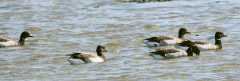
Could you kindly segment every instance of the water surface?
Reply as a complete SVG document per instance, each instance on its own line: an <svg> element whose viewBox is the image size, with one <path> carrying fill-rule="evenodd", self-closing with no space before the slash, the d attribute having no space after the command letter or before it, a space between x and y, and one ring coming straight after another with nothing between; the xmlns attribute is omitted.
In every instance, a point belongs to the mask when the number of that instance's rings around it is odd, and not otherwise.
<svg viewBox="0 0 240 81"><path fill-rule="evenodd" d="M234 0L219 1L213 0L181 0L165 1L161 2L157 1L149 2L132 2L125 0L8 0L4 1L0 1L0 37L9 38L15 41L19 41L19 36L22 31L29 31L35 38L27 38L24 46L0 48L0 80L76 80L161 80L186 80L190 81L195 80L199 81L214 80L239 80L240 72L240 53L238 49L240 45L239 40L240 9L239 5L240 1ZM153 36L162 35L171 35L177 37L177 33L180 28L185 28L192 33L184 38L194 40L214 43L214 39L208 39L214 36L216 31L223 31L228 37L222 38L223 45L223 49L207 51L202 51L200 56L187 57L172 59L156 60L149 56L149 52L154 51L155 47L146 47L142 39ZM95 53L96 45L103 45L111 51L104 53L108 61L101 63L93 63L87 64L83 63L79 65L70 65L65 55L74 52L88 52ZM163 46L157 48L175 48L171 46Z"/></svg>

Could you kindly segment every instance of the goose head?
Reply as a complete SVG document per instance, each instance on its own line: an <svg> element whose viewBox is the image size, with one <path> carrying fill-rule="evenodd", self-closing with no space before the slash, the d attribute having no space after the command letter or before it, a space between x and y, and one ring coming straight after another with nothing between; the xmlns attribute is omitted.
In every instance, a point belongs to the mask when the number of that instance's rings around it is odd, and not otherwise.
<svg viewBox="0 0 240 81"><path fill-rule="evenodd" d="M191 34L189 31L188 32L186 28L180 28L179 33L179 35Z"/></svg>
<svg viewBox="0 0 240 81"><path fill-rule="evenodd" d="M29 32L25 31L21 33L20 38L24 38L24 39L28 37L34 37L32 36L31 36Z"/></svg>
<svg viewBox="0 0 240 81"><path fill-rule="evenodd" d="M98 53L103 53L101 52L107 51L104 46L100 45L98 45L96 51Z"/></svg>
<svg viewBox="0 0 240 81"><path fill-rule="evenodd" d="M215 39L221 39L222 37L226 37L228 36L223 33L224 32L218 31L220 32L216 32L215 35Z"/></svg>

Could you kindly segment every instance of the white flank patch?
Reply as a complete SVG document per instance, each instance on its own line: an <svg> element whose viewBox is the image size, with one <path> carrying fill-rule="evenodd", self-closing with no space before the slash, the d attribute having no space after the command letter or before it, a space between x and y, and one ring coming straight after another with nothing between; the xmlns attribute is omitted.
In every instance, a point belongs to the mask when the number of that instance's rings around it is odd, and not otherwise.
<svg viewBox="0 0 240 81"><path fill-rule="evenodd" d="M71 64L83 64L85 62L80 59L77 59L69 58L67 59L70 63Z"/></svg>
<svg viewBox="0 0 240 81"><path fill-rule="evenodd" d="M104 60L102 58L98 57L96 58L89 58L88 61L91 62L104 62Z"/></svg>
<svg viewBox="0 0 240 81"><path fill-rule="evenodd" d="M182 41L181 39L177 38L176 38L172 40L164 40L160 42L160 45L166 46L167 45L173 45L179 43L183 42Z"/></svg>
<svg viewBox="0 0 240 81"><path fill-rule="evenodd" d="M86 60L86 63L99 62L104 62L104 60L102 58L98 57L96 58L88 58L90 59ZM67 58L69 59L67 59L70 63L71 64L81 64L85 62L80 59Z"/></svg>
<svg viewBox="0 0 240 81"><path fill-rule="evenodd" d="M173 40L162 40L160 43L147 41L148 42L144 42L146 45L151 47L156 46L161 46L159 45L163 46L172 45L179 43L183 42L182 41L182 40L178 38L174 38Z"/></svg>
<svg viewBox="0 0 240 81"><path fill-rule="evenodd" d="M160 45L164 46L169 45L176 44L177 43L176 40L165 40L161 41Z"/></svg>
<svg viewBox="0 0 240 81"><path fill-rule="evenodd" d="M197 44L195 45L198 46L200 50L213 50L217 49L217 46L213 44L207 44L203 45Z"/></svg>
<svg viewBox="0 0 240 81"><path fill-rule="evenodd" d="M148 41L143 43L147 44L146 45L150 47L159 46L160 44L156 42L150 42Z"/></svg>
<svg viewBox="0 0 240 81"><path fill-rule="evenodd" d="M182 52L177 52L175 53L171 53L165 54L165 58L176 58L184 56L187 56L187 54Z"/></svg>
<svg viewBox="0 0 240 81"><path fill-rule="evenodd" d="M217 49L217 46L213 44L206 44L202 45L200 44L196 44L197 47L201 50L213 50ZM174 47L182 50L186 50L190 47L184 46L176 46Z"/></svg>
<svg viewBox="0 0 240 81"><path fill-rule="evenodd" d="M0 42L0 46L2 47L7 46L17 46L19 44L17 42L13 41L8 41L6 42Z"/></svg>
<svg viewBox="0 0 240 81"><path fill-rule="evenodd" d="M187 56L187 53L185 51L181 50L181 52L171 53L169 53L165 54L165 57L160 56L162 55L156 54L149 54L155 59L166 59L164 58L168 59L172 58L176 58L184 56Z"/></svg>

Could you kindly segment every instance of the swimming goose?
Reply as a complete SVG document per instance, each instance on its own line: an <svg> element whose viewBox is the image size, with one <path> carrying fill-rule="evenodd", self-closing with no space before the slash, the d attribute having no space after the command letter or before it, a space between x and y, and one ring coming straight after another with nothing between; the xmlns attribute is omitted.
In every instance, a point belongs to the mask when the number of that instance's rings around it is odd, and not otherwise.
<svg viewBox="0 0 240 81"><path fill-rule="evenodd" d="M163 45L164 46L169 45L173 45L179 43L180 43L185 40L184 35L188 33L190 34L190 32L189 32L184 28L180 28L179 32L178 33L178 38L176 37L171 36L167 35L157 36L145 39L143 40L149 40L145 42L144 43L148 46L156 46Z"/></svg>
<svg viewBox="0 0 240 81"><path fill-rule="evenodd" d="M188 40L178 44L179 45L174 46L181 49L187 48L186 47L187 44L188 46L189 41L194 42L195 45L199 47L200 50L209 50L222 49L222 45L221 40L222 37L226 37L228 36L223 34L225 33L221 32L216 32L215 35L215 44L213 44L206 42L198 41L194 41Z"/></svg>
<svg viewBox="0 0 240 81"><path fill-rule="evenodd" d="M30 35L29 32L25 31L21 33L19 41L20 42L16 42L12 40L4 38L0 38L0 47L11 46L13 46L24 45L25 39L25 38L30 37L34 37Z"/></svg>
<svg viewBox="0 0 240 81"><path fill-rule="evenodd" d="M80 60L86 62L84 63L98 62L102 62L106 61L106 59L103 53L102 52L106 51L104 46L98 45L96 50L97 54L87 53L78 53L68 54L65 56L71 56L71 57L67 59L71 64L79 64L82 62L79 62Z"/></svg>
<svg viewBox="0 0 240 81"><path fill-rule="evenodd" d="M149 55L156 59L160 59L167 58L165 59L174 58L185 56L193 56L193 53L195 53L197 57L198 56L200 55L200 50L197 46L192 43L192 45L187 46L189 47L186 51L178 49L155 49L155 52L150 52L151 54Z"/></svg>

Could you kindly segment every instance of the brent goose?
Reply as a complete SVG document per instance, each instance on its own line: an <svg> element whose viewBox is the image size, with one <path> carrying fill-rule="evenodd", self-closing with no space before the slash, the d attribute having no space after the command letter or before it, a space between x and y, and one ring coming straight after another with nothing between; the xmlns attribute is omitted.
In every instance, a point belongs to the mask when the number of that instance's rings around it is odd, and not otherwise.
<svg viewBox="0 0 240 81"><path fill-rule="evenodd" d="M84 61L85 63L98 62L102 62L106 61L106 59L103 53L102 52L106 51L105 47L101 45L98 45L96 50L97 54L89 53L78 53L68 54L65 56L71 56L71 57L67 59L71 64L80 64L81 62L79 61Z"/></svg>
<svg viewBox="0 0 240 81"><path fill-rule="evenodd" d="M189 44L188 47L189 47L186 51L178 49L155 49L155 52L150 52L151 54L149 55L156 59L163 59L163 57L167 59L171 58L175 58L185 56L193 56L193 53L195 53L197 57L198 56L200 55L200 50L197 46L192 43L193 44Z"/></svg>
<svg viewBox="0 0 240 81"><path fill-rule="evenodd" d="M0 47L11 46L13 46L24 45L25 39L25 38L30 37L34 37L30 35L29 32L25 31L21 33L19 41L20 42L16 42L12 40L4 38L0 38Z"/></svg>
<svg viewBox="0 0 240 81"><path fill-rule="evenodd" d="M143 40L149 40L145 42L144 43L148 46L156 46L163 45L164 46L169 45L173 45L179 43L180 43L185 40L184 35L188 33L190 34L191 33L186 30L188 29L182 28L181 27L178 33L178 38L176 37L171 36L167 35L157 36L145 39Z"/></svg>
<svg viewBox="0 0 240 81"><path fill-rule="evenodd" d="M226 37L228 36L223 34L225 33L221 32L216 32L215 35L215 44L213 44L206 42L198 41L194 41L188 40L176 45L175 47L177 48L184 49L185 48L186 49L187 44L188 46L189 41L194 42L194 44L200 48L200 50L209 50L222 49L222 45L221 40L222 37Z"/></svg>

